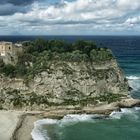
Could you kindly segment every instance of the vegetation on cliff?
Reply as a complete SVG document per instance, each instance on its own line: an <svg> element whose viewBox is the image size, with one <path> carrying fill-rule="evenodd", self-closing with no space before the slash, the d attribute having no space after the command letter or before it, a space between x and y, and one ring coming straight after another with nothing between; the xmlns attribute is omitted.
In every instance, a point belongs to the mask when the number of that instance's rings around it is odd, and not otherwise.
<svg viewBox="0 0 140 140"><path fill-rule="evenodd" d="M0 72L5 74L6 76L15 77L21 77L21 76L27 79L31 79L37 74L45 70L49 69L49 62L58 61L78 62L85 61L99 63L102 61L106 61L112 59L112 54L110 50L106 48L101 48L97 46L95 42L91 41L78 40L73 43L68 43L62 40L50 40L46 41L42 39L38 39L33 42L29 41L27 42L23 42L23 44L24 48L22 53L18 55L18 62L15 66L11 65L5 65L1 59L0 62Z"/></svg>
<svg viewBox="0 0 140 140"><path fill-rule="evenodd" d="M18 108L33 107L37 108L37 106L43 109L44 105L46 109L46 107L55 106L70 106L68 105L83 107L89 105L96 105L100 102L105 102L110 103L114 102L122 100L120 99L126 96L124 96L124 95L108 93L101 95L100 95L96 97L84 97L83 99L75 100L69 99L65 99L64 102L60 103L50 102L47 95L39 95L34 92L30 93L25 94L27 95L21 94L19 90L10 90L12 91L7 91L5 94L1 93L0 98L0 109L6 109L6 106L11 106L11 108ZM7 96L8 98L5 101L5 99ZM72 92L71 94L73 94Z"/></svg>

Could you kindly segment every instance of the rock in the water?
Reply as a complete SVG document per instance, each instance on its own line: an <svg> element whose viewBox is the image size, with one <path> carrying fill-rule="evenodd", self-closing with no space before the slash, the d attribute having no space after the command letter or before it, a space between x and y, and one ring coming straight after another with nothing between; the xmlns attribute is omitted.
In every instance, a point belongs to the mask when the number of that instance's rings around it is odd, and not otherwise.
<svg viewBox="0 0 140 140"><path fill-rule="evenodd" d="M128 98L130 99L125 99L119 102L119 106L124 108L124 107L128 108L131 107L140 106L140 100L138 99Z"/></svg>

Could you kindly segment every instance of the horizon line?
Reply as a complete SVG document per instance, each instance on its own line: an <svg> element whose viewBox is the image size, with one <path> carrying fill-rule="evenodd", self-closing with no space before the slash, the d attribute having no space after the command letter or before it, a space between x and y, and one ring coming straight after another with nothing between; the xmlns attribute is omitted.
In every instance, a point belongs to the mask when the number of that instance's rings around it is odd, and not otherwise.
<svg viewBox="0 0 140 140"><path fill-rule="evenodd" d="M122 35L114 35L116 34L110 35L104 35L106 34L100 35L73 35L75 34L71 35L57 35L53 34L55 35L51 34L49 35L0 35L1 36L140 36L140 34L132 35L127 35L129 34L125 35L126 34Z"/></svg>

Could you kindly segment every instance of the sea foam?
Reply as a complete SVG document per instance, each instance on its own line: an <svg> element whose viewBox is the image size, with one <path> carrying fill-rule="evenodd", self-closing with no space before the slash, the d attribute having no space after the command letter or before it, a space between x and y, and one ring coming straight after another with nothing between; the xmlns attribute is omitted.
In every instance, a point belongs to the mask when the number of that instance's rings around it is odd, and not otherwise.
<svg viewBox="0 0 140 140"><path fill-rule="evenodd" d="M136 76L131 76L133 75L125 77L129 80L139 80L140 78L140 77Z"/></svg>
<svg viewBox="0 0 140 140"><path fill-rule="evenodd" d="M44 134L42 130L42 125L44 125L49 124L47 125L57 124L58 122L58 120L50 119L41 119L43 120L39 120L35 122L34 123L34 128L31 133L32 139L35 140L50 140L50 138L46 135L48 134Z"/></svg>
<svg viewBox="0 0 140 140"><path fill-rule="evenodd" d="M109 117L113 119L120 119L125 115L126 117L126 115L130 118L134 120L137 120L139 118L137 114L140 109L140 107L135 107L133 108L121 108L121 110L119 111L114 111L111 113Z"/></svg>
<svg viewBox="0 0 140 140"><path fill-rule="evenodd" d="M129 76L127 77L129 85L129 86L133 88L133 91L139 91L140 89L140 77L138 76Z"/></svg>

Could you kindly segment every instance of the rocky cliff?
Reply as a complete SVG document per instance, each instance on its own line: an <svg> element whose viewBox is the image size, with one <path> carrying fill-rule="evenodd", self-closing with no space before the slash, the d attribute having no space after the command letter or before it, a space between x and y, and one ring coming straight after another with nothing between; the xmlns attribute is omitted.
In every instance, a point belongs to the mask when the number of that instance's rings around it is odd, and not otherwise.
<svg viewBox="0 0 140 140"><path fill-rule="evenodd" d="M36 75L32 81L27 82L23 79L9 78L2 75L0 77L0 105L1 109L12 109L35 110L45 110L49 106L72 106L77 107L90 105L94 105L98 104L102 102L113 102L119 100L124 97L128 95L128 85L127 81L124 76L115 59L111 59L113 60L103 61L99 63L91 62L78 62L56 61L50 61L48 69L45 70Z"/></svg>

